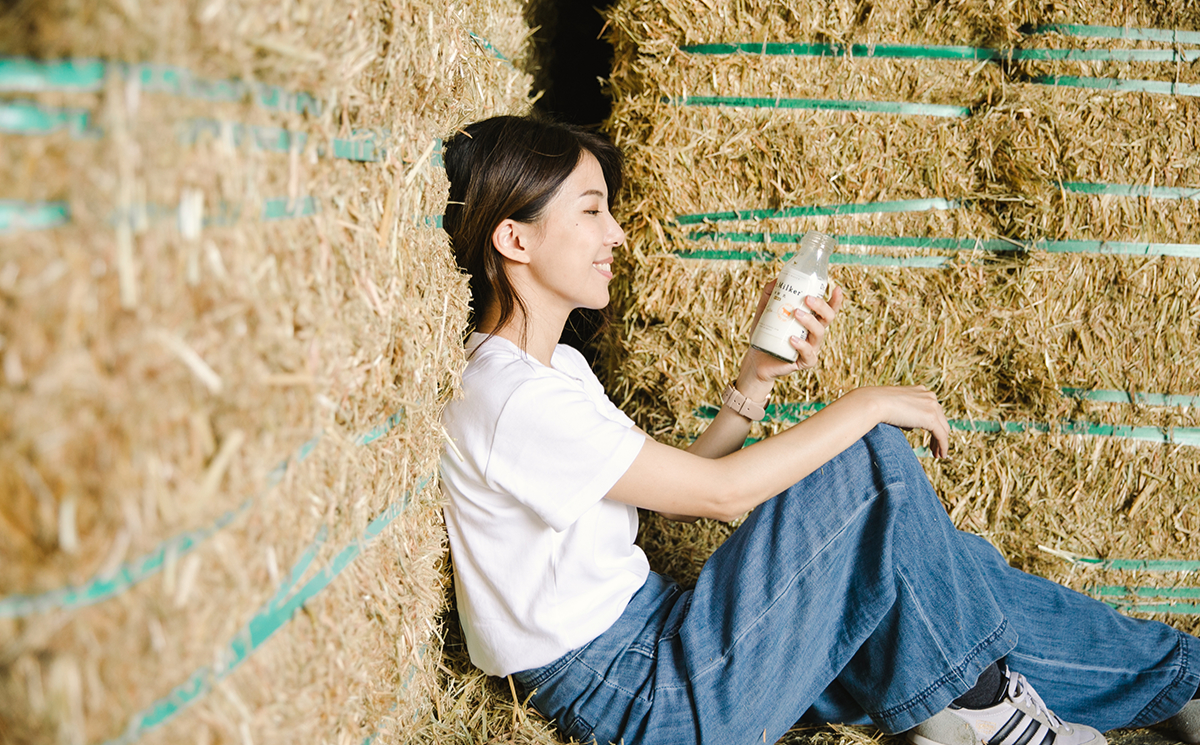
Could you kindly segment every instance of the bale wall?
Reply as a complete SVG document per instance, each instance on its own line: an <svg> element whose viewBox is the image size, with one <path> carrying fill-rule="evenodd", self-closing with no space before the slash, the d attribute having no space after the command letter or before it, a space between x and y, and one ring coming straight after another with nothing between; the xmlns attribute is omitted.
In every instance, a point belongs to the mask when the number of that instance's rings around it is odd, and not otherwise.
<svg viewBox="0 0 1200 745"><path fill-rule="evenodd" d="M457 387L468 294L437 224L446 198L439 139L467 121L526 108L530 79L510 62L522 56L528 32L518 4L501 2L400 3L76 3L9 3L0 17L0 297L0 431L0 741L17 742L431 742L447 682L440 666L446 574L436 469L442 405Z"/></svg>
<svg viewBox="0 0 1200 745"><path fill-rule="evenodd" d="M914 3L898 0L868 4L835 2L617 3L609 14L614 112L606 127L629 157L629 185L620 215L629 239L617 257L612 326L601 351L610 395L650 433L685 446L709 420L747 345L757 295L809 228L837 234L843 243L831 274L849 297L826 343L820 368L776 385L771 416L751 437L769 436L854 387L922 383L937 392L955 429L949 461L923 461L955 524L990 538L1013 564L1101 597L1129 611L1196 632L1200 530L1200 367L1200 233L1196 218L1200 163L1196 150L1198 19L1183 3ZM733 527L709 522L686 527L647 515L641 538L655 568L688 583ZM1114 23L1188 32L1164 41L1084 28ZM1165 560L1165 572L1129 570L1135 563L1080 559Z"/></svg>

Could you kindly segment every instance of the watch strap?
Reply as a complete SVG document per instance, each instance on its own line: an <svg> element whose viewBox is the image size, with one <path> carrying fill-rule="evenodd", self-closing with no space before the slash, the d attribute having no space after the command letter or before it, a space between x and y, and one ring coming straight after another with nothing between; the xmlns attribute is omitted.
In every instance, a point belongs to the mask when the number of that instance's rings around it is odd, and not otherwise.
<svg viewBox="0 0 1200 745"><path fill-rule="evenodd" d="M738 414L754 422L761 421L766 415L766 400L761 404L753 401L738 391L734 383L729 383L722 394L722 404Z"/></svg>

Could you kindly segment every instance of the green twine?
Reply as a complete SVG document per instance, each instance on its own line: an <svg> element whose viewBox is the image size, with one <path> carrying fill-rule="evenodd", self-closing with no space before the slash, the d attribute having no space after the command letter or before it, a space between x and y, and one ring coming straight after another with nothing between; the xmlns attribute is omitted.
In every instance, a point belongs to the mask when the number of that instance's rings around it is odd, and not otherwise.
<svg viewBox="0 0 1200 745"><path fill-rule="evenodd" d="M1110 78L1101 78L1059 75L1034 77L1031 82L1038 84L1051 86L1072 87L1118 91L1143 92L1157 94L1194 97L1200 95L1200 85L1165 81L1137 80Z"/></svg>
<svg viewBox="0 0 1200 745"><path fill-rule="evenodd" d="M1119 39L1143 41L1151 41L1172 44L1200 44L1200 32L1184 30L1118 27L1072 24L1044 24L1033 29L1033 34L1056 33L1074 37Z"/></svg>
<svg viewBox="0 0 1200 745"><path fill-rule="evenodd" d="M819 57L857 57L861 58L966 61L1062 61L1191 62L1200 59L1200 50L1143 50L1007 49L944 45L841 44L785 42L766 42L762 43L715 43L688 45L679 48L682 52L698 55L722 55L743 54L769 56Z"/></svg>
<svg viewBox="0 0 1200 745"><path fill-rule="evenodd" d="M236 508L220 515L211 525L182 533L160 543L146 555L121 565L112 575L98 576L80 586L62 588L35 595L13 595L0 598L0 617L23 617L56 610L71 610L95 604L119 595L161 570L168 561L184 556L249 509L259 496L279 484L291 462L303 462L315 449L322 437L318 435L299 446L295 453L277 464L267 475L263 492L246 500ZM388 433L403 421L405 413L401 411L388 417L383 424L356 438L355 443L360 446L369 445Z"/></svg>
<svg viewBox="0 0 1200 745"><path fill-rule="evenodd" d="M16 200L0 200L0 234L25 230L44 230L64 225L70 221L70 212L68 204L62 201L46 202L27 202Z"/></svg>
<svg viewBox="0 0 1200 745"><path fill-rule="evenodd" d="M292 588L309 567L326 535L326 527L322 527L315 540L307 547L281 588L234 637L220 652L220 659L216 664L200 668L164 697L159 699L133 717L120 737L107 741L104 745L130 745L150 730L165 723L211 691L216 684L227 677L280 629L290 621L301 607L325 588L371 544L393 520L407 508L412 496L423 490L433 477L427 476L413 489L403 495L399 501L390 505L369 524L363 535L340 551L326 567L319 571L293 594Z"/></svg>
<svg viewBox="0 0 1200 745"><path fill-rule="evenodd" d="M1200 600L1200 588L1167 588L1118 586L1111 585L1107 586L1090 586L1085 589L1088 593L1101 597L1118 597L1182 599L1189 599Z"/></svg>
<svg viewBox="0 0 1200 745"><path fill-rule="evenodd" d="M950 118L961 118L969 116L971 112L967 107L918 103L821 99L709 96L682 96L678 97L663 97L661 102L677 106L722 106L738 108L761 108L823 110L865 113L875 113L928 116Z"/></svg>
<svg viewBox="0 0 1200 745"><path fill-rule="evenodd" d="M289 219L314 215L319 211L318 201L312 196L306 196L293 200L286 198L273 198L265 201L262 219L266 221Z"/></svg>
<svg viewBox="0 0 1200 745"><path fill-rule="evenodd" d="M941 198L901 200L879 202L800 206L775 209L757 209L699 213L676 215L675 222L679 225L691 225L709 222L790 218L796 217L835 216L861 214L895 213L943 210L954 210L969 206L970 202L963 200L949 200Z"/></svg>
<svg viewBox="0 0 1200 745"><path fill-rule="evenodd" d="M927 256L901 257L865 254L834 253L830 258L831 264L915 268L937 268L947 266L953 262L950 258L941 256ZM672 251L672 255L688 260L743 261L759 262L788 261L795 253L774 254L767 252L757 252L709 249L683 249Z"/></svg>
<svg viewBox="0 0 1200 745"><path fill-rule="evenodd" d="M1054 422L1013 422L967 419L949 419L950 429L967 432L1017 434L1038 433L1091 436L1200 447L1200 427L1185 427L1163 428L1159 427L1103 424L1067 419ZM775 408L769 409L767 421L792 422L800 421L808 411L819 410L823 405L811 403L795 405L779 405ZM701 418L712 418L718 409L710 405L696 410L695 415Z"/></svg>
<svg viewBox="0 0 1200 745"><path fill-rule="evenodd" d="M1128 184L1093 183L1085 182L1063 182L1061 185L1064 190L1074 193L1093 195L1109 195L1125 197L1143 197L1156 199L1179 200L1200 200L1200 187L1174 187Z"/></svg>
<svg viewBox="0 0 1200 745"><path fill-rule="evenodd" d="M1107 403L1133 403L1151 406L1189 407L1200 406L1200 396L1151 393L1130 393L1125 391L1111 390L1095 390L1075 388L1061 388L1063 395L1068 397Z"/></svg>
<svg viewBox="0 0 1200 745"><path fill-rule="evenodd" d="M1067 560L1080 565L1106 570L1162 572L1191 572L1200 570L1200 561L1184 560L1143 560L1116 558L1112 559L1103 559L1090 557L1066 556Z"/></svg>
<svg viewBox="0 0 1200 745"><path fill-rule="evenodd" d="M1192 244L1083 240L1042 240L930 238L895 236L835 236L841 246L896 247L953 251L981 250L990 252L1039 251L1050 253L1090 253L1106 255L1157 255L1200 258L1200 244ZM710 240L740 243L770 243L791 244L800 242L804 234L760 232L712 232L697 231L687 234L689 240ZM723 252L724 255L703 256L703 258L722 258L728 260L775 260L775 255L764 252ZM675 252L685 258L702 258L693 252Z"/></svg>
<svg viewBox="0 0 1200 745"><path fill-rule="evenodd" d="M17 57L0 57L0 91L40 92L53 91L94 92L102 90L108 72L113 71L129 80L137 80L143 90L152 93L162 93L213 103L236 103L248 99L260 106L270 110L319 116L322 111L321 103L313 94L289 92L279 87L256 82L250 83L235 79L223 80L206 80L183 68L168 65L112 63L93 59L74 59L43 61Z"/></svg>
<svg viewBox="0 0 1200 745"><path fill-rule="evenodd" d="M62 108L46 107L31 101L12 101L0 102L0 133L31 135L46 135L66 130L74 137L94 136L99 133L90 125L90 115L88 111L76 108Z"/></svg>

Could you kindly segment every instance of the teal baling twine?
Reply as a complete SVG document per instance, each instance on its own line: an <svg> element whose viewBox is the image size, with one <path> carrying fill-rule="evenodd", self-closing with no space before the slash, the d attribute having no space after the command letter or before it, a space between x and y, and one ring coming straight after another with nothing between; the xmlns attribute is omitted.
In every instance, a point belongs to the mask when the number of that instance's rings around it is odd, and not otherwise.
<svg viewBox="0 0 1200 745"><path fill-rule="evenodd" d="M1033 34L1057 33L1062 35L1086 38L1100 38L1160 42L1158 43L1200 45L1200 32L1188 30L1105 26L1070 24L1047 24L1036 27Z"/></svg>
<svg viewBox="0 0 1200 745"><path fill-rule="evenodd" d="M1017 251L1043 251L1049 253L1075 253L1109 255L1155 255L1200 258L1200 244L1091 240L1032 240L850 235L836 235L840 245L848 247L921 249L958 252L971 250L1005 254ZM770 209L746 209L680 214L671 222L681 226L711 224L721 222L964 209L973 205L973 200L930 198L878 202L796 206ZM1173 200L1200 200L1200 187L1076 182L1062 182L1057 186L1070 193ZM686 235L686 240L736 243L793 244L802 241L803 233L693 230ZM899 257L850 254L835 254L830 261L842 264L931 268L953 264L946 256ZM794 254L730 249L688 248L672 251L679 258L722 261L769 261L786 260Z"/></svg>
<svg viewBox="0 0 1200 745"><path fill-rule="evenodd" d="M292 594L292 589L309 568L326 536L327 529L323 526L314 540L304 551L280 589L220 651L218 661L212 665L200 668L165 696L133 716L122 735L108 741L103 745L130 745L149 731L164 724L211 691L216 684L227 677L278 631L291 620L301 607L325 588L369 546L407 507L414 495L422 491L433 478L428 475L413 489L405 493L399 501L390 505L370 523L362 536L341 550L328 565L316 573Z"/></svg>
<svg viewBox="0 0 1200 745"><path fill-rule="evenodd" d="M11 232L44 230L61 226L70 223L70 212L69 205L63 201L28 202L17 200L0 200L0 234Z"/></svg>
<svg viewBox="0 0 1200 745"><path fill-rule="evenodd" d="M1053 61L1080 62L1103 61L1168 63L1175 62L1192 62L1200 59L1200 50L1173 49L1095 50L1063 49L1006 49L945 45L851 44L788 42L763 42L759 43L712 43L680 46L680 51L693 55L714 56L738 55L809 57L847 57L871 59L897 59L963 61Z"/></svg>
<svg viewBox="0 0 1200 745"><path fill-rule="evenodd" d="M81 585L57 589L34 595L13 595L0 597L0 618L24 617L56 610L72 610L103 602L127 591L135 585L159 572L170 561L174 561L195 549L207 539L245 513L261 496L281 482L290 463L301 463L315 450L321 439L320 434L302 444L294 453L280 462L267 474L265 487L262 492L245 500L236 508L221 514L211 525L181 533L160 543L146 555L125 563L109 574L97 576ZM403 411L390 415L385 422L357 438L354 442L360 446L369 445L384 436L404 420Z"/></svg>
<svg viewBox="0 0 1200 745"><path fill-rule="evenodd" d="M0 234L54 229L70 224L70 210L67 202L26 202L15 200L0 200ZM314 196L309 195L292 199L285 197L265 199L259 219L267 222L312 216L320 212L320 203ZM143 204L132 210L118 211L111 215L108 222L114 225L124 221L171 219L182 222L182 208L153 204ZM205 213L199 223L203 227L227 227L238 223L242 216L241 205L223 200Z"/></svg>
<svg viewBox="0 0 1200 745"><path fill-rule="evenodd" d="M304 150L310 138L308 133L276 126L250 125L239 122L209 118L190 118L176 125L178 142L183 146L192 147L205 138L229 143L234 147L276 153L287 153ZM0 101L0 133L43 136L65 131L75 138L99 138L105 133L93 124L88 109L46 106L34 101ZM316 147L317 156L359 162L380 162L386 157L391 131L385 128L353 129L349 138L331 138L328 147L323 143ZM433 167L444 167L440 139L436 139L430 162Z"/></svg>
<svg viewBox="0 0 1200 745"><path fill-rule="evenodd" d="M110 71L126 80L136 80L144 92L161 93L213 103L237 103L248 100L265 109L289 113L321 115L323 107L317 96L306 92L289 92L278 86L235 79L219 80L204 79L181 67L143 63L133 64L92 59L70 59L43 61L19 57L0 57L0 92L100 92Z"/></svg>
<svg viewBox="0 0 1200 745"><path fill-rule="evenodd" d="M1093 195L1109 195L1123 197L1138 197L1165 200L1200 200L1200 187L1158 186L1143 184L1124 184L1080 182L1062 182L1061 186L1064 190L1074 193Z"/></svg>
<svg viewBox="0 0 1200 745"><path fill-rule="evenodd" d="M1179 572L1200 572L1200 561L1194 560L1106 558L1090 557L1046 546L1038 546L1042 551L1079 566L1109 571L1136 571L1156 573Z"/></svg>
<svg viewBox="0 0 1200 745"><path fill-rule="evenodd" d="M88 110L75 107L57 107L45 106L35 102L17 100L13 101L0 101L0 133L15 134L44 135L65 131L78 138L99 136L100 132L91 125L91 116Z"/></svg>
<svg viewBox="0 0 1200 745"><path fill-rule="evenodd" d="M1200 96L1200 84L1179 83L1170 81L1163 81L1111 78L1101 78L1064 75L1037 76L1029 82L1042 85L1063 87L1084 88L1122 92L1142 92L1154 94L1191 97Z"/></svg>
<svg viewBox="0 0 1200 745"><path fill-rule="evenodd" d="M1169 428L1097 423L1079 420L1065 419L1052 422L1023 422L969 419L949 419L950 429L967 432L1015 434L1032 433L1078 435L1121 439L1196 447L1200 447L1200 427L1175 427ZM765 422L795 423L824 408L829 402L784 402L768 404ZM714 418L720 407L704 406L694 412L697 417L707 419ZM1188 406L1193 397L1171 399L1162 394L1141 394L1149 400L1179 400L1181 406ZM1063 388L1063 395L1078 398L1084 397L1079 389ZM1111 391L1096 391L1101 399L1115 397Z"/></svg>
<svg viewBox="0 0 1200 745"><path fill-rule="evenodd" d="M892 247L949 251L981 251L997 253L1008 253L1021 251L1055 253L1073 253L1107 255L1168 256L1200 258L1200 244L1187 244L1123 241L1085 240L1037 240L934 238L898 236L838 235L839 246ZM695 231L687 235L688 240L764 244L799 244L803 237L801 233L749 232L717 232ZM713 251L701 249L682 249L671 252L682 258L745 261L766 261L787 260L792 254L775 254L763 251ZM830 261L836 261L838 256L852 256L847 254L834 254ZM856 259L843 259L849 264Z"/></svg>
<svg viewBox="0 0 1200 745"><path fill-rule="evenodd" d="M143 91L214 103L239 103L247 100L259 107L272 111L320 116L326 108L318 95L310 92L289 91L279 86L237 79L208 80L183 67L148 63L130 63L89 58L74 58L54 60L38 60L26 57L0 56L0 92L40 93L45 92L101 92L108 76L113 73L128 81L136 81ZM512 62L484 37L468 30L469 37L482 49L511 68Z"/></svg>
<svg viewBox="0 0 1200 745"><path fill-rule="evenodd" d="M119 595L163 569L166 564L189 553L218 531L230 524L248 509L261 495L281 482L289 463L303 461L315 448L320 438L316 437L306 442L293 454L276 465L267 475L265 489L258 495L248 498L237 507L222 514L211 525L181 533L160 543L146 555L125 563L109 574L98 576L79 586L62 588L34 595L12 595L0 598L0 618L23 617L58 610L72 610L96 604Z"/></svg>
<svg viewBox="0 0 1200 745"><path fill-rule="evenodd" d="M1139 404L1149 406L1172 407L1200 407L1200 396L1172 394L1133 392L1114 390L1096 390L1066 387L1061 389L1063 395L1072 398L1105 403Z"/></svg>
<svg viewBox="0 0 1200 745"><path fill-rule="evenodd" d="M869 266L906 268L942 268L954 264L953 258L944 256L922 256L902 257L882 255L864 254L834 253L830 258L830 264L837 265ZM786 261L795 256L793 252L775 254L763 251L749 251L698 248L673 250L670 255L687 260L766 262Z"/></svg>
<svg viewBox="0 0 1200 745"><path fill-rule="evenodd" d="M674 222L679 225L690 225L728 221L756 220L822 216L840 216L860 214L897 213L954 210L970 206L969 200L933 198L877 202L798 206L773 209L752 209L697 213L676 215Z"/></svg>
<svg viewBox="0 0 1200 745"><path fill-rule="evenodd" d="M948 118L962 118L970 116L971 110L967 107L960 106L902 102L766 97L718 96L681 96L661 98L663 103L678 106L693 106L769 109L813 110L926 116Z"/></svg>

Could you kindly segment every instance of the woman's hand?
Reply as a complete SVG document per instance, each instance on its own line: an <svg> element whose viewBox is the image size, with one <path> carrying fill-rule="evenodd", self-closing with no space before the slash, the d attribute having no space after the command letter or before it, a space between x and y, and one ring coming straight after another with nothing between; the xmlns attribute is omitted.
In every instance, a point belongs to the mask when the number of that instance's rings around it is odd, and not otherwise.
<svg viewBox="0 0 1200 745"><path fill-rule="evenodd" d="M761 382L768 383L777 378L805 369L817 367L819 354L827 329L843 304L844 294L840 287L834 285L828 303L821 297L811 296L804 300L811 313L799 308L793 312L795 319L807 330L807 338L802 340L794 336L788 341L798 354L796 362L786 362L760 350L752 348L748 351L742 369L743 373L750 373ZM764 311L777 281L773 280L765 286L760 298L751 328L755 328Z"/></svg>
<svg viewBox="0 0 1200 745"><path fill-rule="evenodd" d="M924 386L900 386L896 387L869 387L852 390L847 396L866 396L874 409L874 414L880 422L890 424L905 430L918 429L926 430L931 433L930 451L935 458L947 458L949 445L949 423L935 394Z"/></svg>

